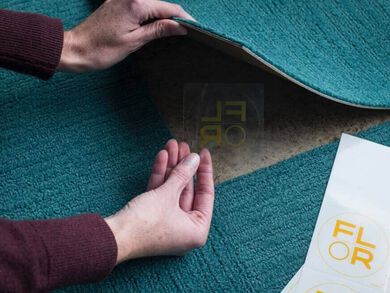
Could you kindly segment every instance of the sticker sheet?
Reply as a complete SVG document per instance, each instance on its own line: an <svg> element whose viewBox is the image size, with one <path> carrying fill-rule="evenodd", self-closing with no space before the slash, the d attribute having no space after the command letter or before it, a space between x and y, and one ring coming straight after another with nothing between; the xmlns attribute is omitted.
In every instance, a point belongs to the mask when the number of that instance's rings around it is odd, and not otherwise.
<svg viewBox="0 0 390 293"><path fill-rule="evenodd" d="M390 148L349 135L343 134L339 146L323 201L304 266L286 287L284 292L386 292L389 277L390 229ZM328 289L313 289L328 283Z"/></svg>

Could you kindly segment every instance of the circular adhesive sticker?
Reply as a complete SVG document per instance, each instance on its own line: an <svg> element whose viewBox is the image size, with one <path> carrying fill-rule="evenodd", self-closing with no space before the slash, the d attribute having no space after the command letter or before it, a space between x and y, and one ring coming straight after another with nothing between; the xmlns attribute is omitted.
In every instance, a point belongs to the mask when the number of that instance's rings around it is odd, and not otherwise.
<svg viewBox="0 0 390 293"><path fill-rule="evenodd" d="M362 215L349 213L340 215L332 218L326 222L320 229L317 239L319 252L324 261L331 269L344 276L361 278L369 276L379 271L388 259L389 246L386 234L380 226L372 220Z"/></svg>

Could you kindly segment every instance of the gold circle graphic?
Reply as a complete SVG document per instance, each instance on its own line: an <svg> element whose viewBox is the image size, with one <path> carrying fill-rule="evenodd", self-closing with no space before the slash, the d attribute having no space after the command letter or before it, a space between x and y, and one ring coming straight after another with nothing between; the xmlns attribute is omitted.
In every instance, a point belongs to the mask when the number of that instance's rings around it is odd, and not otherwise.
<svg viewBox="0 0 390 293"><path fill-rule="evenodd" d="M225 136L226 142L230 145L234 147L238 147L244 143L246 139L246 132L244 128L239 125L230 125L225 131ZM240 130L243 135L242 139L238 142L240 143L231 143L228 138L228 134L229 130L234 129L232 128L236 128L240 129Z"/></svg>
<svg viewBox="0 0 390 293"><path fill-rule="evenodd" d="M344 260L349 256L350 252L350 250L348 246L344 242L340 241L336 241L334 242L329 246L328 251L330 256L336 260ZM335 244L342 244L345 248L346 246L347 252L347 253L345 257L339 258L338 258L332 254L331 249Z"/></svg>

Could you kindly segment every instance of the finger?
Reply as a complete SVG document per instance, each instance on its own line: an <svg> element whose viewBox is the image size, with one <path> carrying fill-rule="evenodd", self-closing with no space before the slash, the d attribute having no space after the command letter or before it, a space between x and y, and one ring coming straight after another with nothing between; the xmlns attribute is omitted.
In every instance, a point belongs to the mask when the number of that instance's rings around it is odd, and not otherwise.
<svg viewBox="0 0 390 293"><path fill-rule="evenodd" d="M186 212L191 210L192 209L194 190L194 184L193 179L190 179L188 184L185 187L180 197L179 206ZM179 143L179 153L178 160L181 161L190 154L190 148L188 144L184 142L180 142L182 143Z"/></svg>
<svg viewBox="0 0 390 293"><path fill-rule="evenodd" d="M152 169L151 175L148 182L147 191L154 189L160 186L164 183L168 160L168 152L165 150L161 150L157 155L154 162Z"/></svg>
<svg viewBox="0 0 390 293"><path fill-rule="evenodd" d="M176 22L172 20L166 19L157 20L147 24L143 25L137 29L135 31L131 32L132 40L136 40L139 43L138 46L142 46L151 41L157 39L165 37L173 36L186 35L187 31L185 27Z"/></svg>
<svg viewBox="0 0 390 293"><path fill-rule="evenodd" d="M173 169L164 186L169 190L172 195L176 196L179 204L179 199L181 194L183 190L190 180L193 180L193 176L194 176L199 165L200 160L199 155L195 153L192 153L182 161Z"/></svg>
<svg viewBox="0 0 390 293"><path fill-rule="evenodd" d="M165 176L165 180L166 179L168 178L170 173L176 166L178 162L178 144L176 140L174 139L170 139L166 144L165 149L167 150L168 154L168 161L167 168Z"/></svg>
<svg viewBox="0 0 390 293"><path fill-rule="evenodd" d="M210 153L207 149L203 149L200 153L200 162L199 167L197 171L197 178L195 195L193 205L193 209L199 212L210 222L211 222L214 200L214 187L213 172L212 161Z"/></svg>
<svg viewBox="0 0 390 293"><path fill-rule="evenodd" d="M190 15L179 5L167 2L161 1L153 0L148 3L150 16L149 14L149 19L165 19L175 17L177 17L194 21L196 20Z"/></svg>

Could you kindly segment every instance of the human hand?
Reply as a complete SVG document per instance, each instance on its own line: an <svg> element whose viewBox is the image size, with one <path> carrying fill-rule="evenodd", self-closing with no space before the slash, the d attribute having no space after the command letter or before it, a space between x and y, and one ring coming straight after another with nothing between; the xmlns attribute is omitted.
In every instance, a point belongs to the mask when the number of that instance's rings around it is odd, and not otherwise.
<svg viewBox="0 0 390 293"><path fill-rule="evenodd" d="M205 149L200 152L200 156L194 153L190 154L190 147L185 143L178 144L175 140L170 140L166 145L165 149L159 152L154 163L148 185L148 191L134 198L116 214L105 219L114 234L118 248L117 264L129 259L151 256L164 255L183 255L192 249L202 247L206 242L211 222L214 198L214 187L211 157L209 151ZM196 173L196 187L194 187L193 178Z"/></svg>
<svg viewBox="0 0 390 293"><path fill-rule="evenodd" d="M178 23L168 18L177 17L193 20L194 19L178 5L157 0L106 0L100 7L83 22L64 34L64 44L58 70L65 71L80 72L105 69L123 60L126 56L135 51L145 44L155 39L170 36L179 35L183 35L187 33L186 29Z"/></svg>

